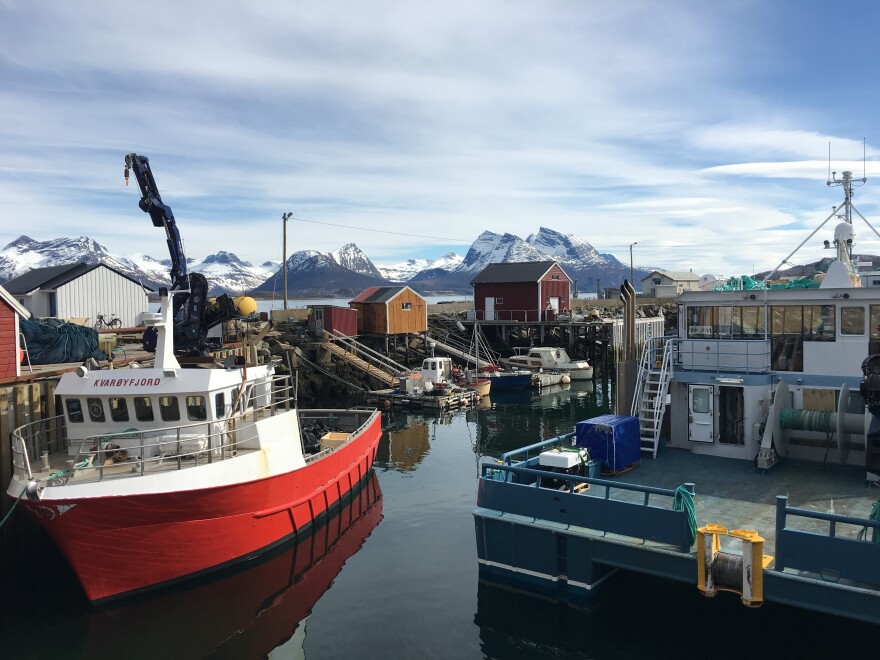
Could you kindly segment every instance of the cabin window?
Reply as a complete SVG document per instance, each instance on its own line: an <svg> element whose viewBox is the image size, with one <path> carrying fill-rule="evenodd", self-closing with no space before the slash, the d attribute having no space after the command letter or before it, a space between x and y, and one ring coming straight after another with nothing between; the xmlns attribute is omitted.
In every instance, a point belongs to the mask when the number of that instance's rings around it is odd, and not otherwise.
<svg viewBox="0 0 880 660"><path fill-rule="evenodd" d="M710 412L710 388L692 388L692 413L706 413Z"/></svg>
<svg viewBox="0 0 880 660"><path fill-rule="evenodd" d="M504 301L503 302L503 298L498 297L496 298L495 299L495 304L498 305L502 305Z"/></svg>
<svg viewBox="0 0 880 660"><path fill-rule="evenodd" d="M687 307L687 334L688 338L712 338L716 321L716 308L712 307L697 306Z"/></svg>
<svg viewBox="0 0 880 660"><path fill-rule="evenodd" d="M179 421L180 417L179 404L177 398L172 396L159 396L159 407L161 419L164 421Z"/></svg>
<svg viewBox="0 0 880 660"><path fill-rule="evenodd" d="M145 422L146 421L154 421L154 413L151 399L148 397L134 397L133 400L136 418L139 421Z"/></svg>
<svg viewBox="0 0 880 660"><path fill-rule="evenodd" d="M880 305L870 305L870 331L869 354L880 353Z"/></svg>
<svg viewBox="0 0 880 660"><path fill-rule="evenodd" d="M323 321L324 314L324 310L320 309L316 309L315 311L314 309L314 316L315 320L320 322Z"/></svg>
<svg viewBox="0 0 880 660"><path fill-rule="evenodd" d="M90 419L93 422L105 422L105 415L102 400L96 397L87 398L87 407Z"/></svg>
<svg viewBox="0 0 880 660"><path fill-rule="evenodd" d="M836 335L836 322L835 307L832 305L817 305L813 306L804 306L803 310L804 336L804 341L835 341Z"/></svg>
<svg viewBox="0 0 880 660"><path fill-rule="evenodd" d="M186 409L188 419L192 421L203 421L207 419L207 411L205 397L203 396L186 396Z"/></svg>
<svg viewBox="0 0 880 660"><path fill-rule="evenodd" d="M841 307L841 334L850 336L857 335L865 335L865 311L863 307Z"/></svg>
<svg viewBox="0 0 880 660"><path fill-rule="evenodd" d="M117 422L125 422L129 421L129 414L126 399L119 397L111 397L108 401L108 406L110 410L110 416L112 421Z"/></svg>
<svg viewBox="0 0 880 660"><path fill-rule="evenodd" d="M412 310L412 303L410 302L402 302L401 305L401 309L405 311L408 311Z"/></svg>
<svg viewBox="0 0 880 660"><path fill-rule="evenodd" d="M560 278L558 274L551 274L551 279L554 280L559 280Z"/></svg>
<svg viewBox="0 0 880 660"><path fill-rule="evenodd" d="M68 420L73 423L82 423L84 419L81 402L79 399L66 399L65 403L67 410Z"/></svg>
<svg viewBox="0 0 880 660"><path fill-rule="evenodd" d="M225 415L225 393L221 392L215 395L215 413L217 418L223 418Z"/></svg>

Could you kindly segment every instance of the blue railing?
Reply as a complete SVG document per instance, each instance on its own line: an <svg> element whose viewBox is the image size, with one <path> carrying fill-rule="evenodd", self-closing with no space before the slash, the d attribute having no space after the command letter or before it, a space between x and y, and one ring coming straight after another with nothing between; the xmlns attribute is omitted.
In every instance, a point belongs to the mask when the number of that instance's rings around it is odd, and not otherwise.
<svg viewBox="0 0 880 660"><path fill-rule="evenodd" d="M787 568L819 574L826 581L850 580L880 587L880 544L865 540L837 536L837 525L841 524L880 529L880 521L858 518L791 507L787 505L787 496L776 496L776 545L775 570L782 571ZM827 521L829 526L827 534L785 528L789 517L796 517Z"/></svg>

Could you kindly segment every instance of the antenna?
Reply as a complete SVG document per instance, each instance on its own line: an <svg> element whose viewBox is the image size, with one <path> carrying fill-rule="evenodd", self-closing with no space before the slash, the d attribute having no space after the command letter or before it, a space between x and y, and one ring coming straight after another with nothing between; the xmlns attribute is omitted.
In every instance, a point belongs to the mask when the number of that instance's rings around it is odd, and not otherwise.
<svg viewBox="0 0 880 660"><path fill-rule="evenodd" d="M864 136L863 139L863 183L866 182L866 140Z"/></svg>
<svg viewBox="0 0 880 660"><path fill-rule="evenodd" d="M831 177L831 144L829 140L828 147L828 171L829 173L827 179L827 185L830 185Z"/></svg>

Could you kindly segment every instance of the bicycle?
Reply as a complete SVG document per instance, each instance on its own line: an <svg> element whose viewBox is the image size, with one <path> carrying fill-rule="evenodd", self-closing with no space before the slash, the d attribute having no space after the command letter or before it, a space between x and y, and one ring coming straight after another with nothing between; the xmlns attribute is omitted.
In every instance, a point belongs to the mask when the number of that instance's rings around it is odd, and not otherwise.
<svg viewBox="0 0 880 660"><path fill-rule="evenodd" d="M97 314L98 319L94 325L94 330L100 330L104 328L116 329L122 327L122 321L113 314L111 314L109 319L102 314Z"/></svg>

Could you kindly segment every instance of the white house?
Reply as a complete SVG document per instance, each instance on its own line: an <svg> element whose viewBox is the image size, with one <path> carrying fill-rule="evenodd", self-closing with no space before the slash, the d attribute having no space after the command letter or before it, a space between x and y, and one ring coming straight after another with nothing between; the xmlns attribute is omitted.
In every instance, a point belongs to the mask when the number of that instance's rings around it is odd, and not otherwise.
<svg viewBox="0 0 880 660"><path fill-rule="evenodd" d="M651 298L674 298L684 291L698 290L700 277L692 272L678 272L654 271L641 280L641 286L644 296Z"/></svg>
<svg viewBox="0 0 880 660"><path fill-rule="evenodd" d="M151 290L124 274L103 264L76 263L58 266L34 269L5 283L4 287L21 305L35 317L53 317L63 319L86 318L89 325L94 324L99 313L109 320L113 316L121 318L123 328L141 325L142 314L149 311L148 295Z"/></svg>

